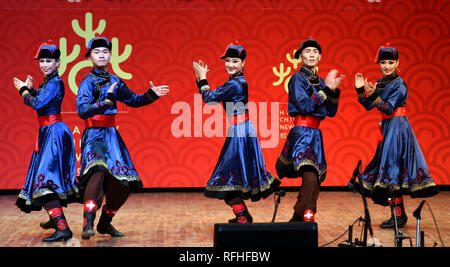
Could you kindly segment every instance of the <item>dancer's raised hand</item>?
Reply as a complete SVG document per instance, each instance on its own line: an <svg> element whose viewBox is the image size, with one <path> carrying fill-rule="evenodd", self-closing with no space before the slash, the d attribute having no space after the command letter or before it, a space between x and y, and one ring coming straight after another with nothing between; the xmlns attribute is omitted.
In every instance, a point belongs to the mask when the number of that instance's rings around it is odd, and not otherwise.
<svg viewBox="0 0 450 267"><path fill-rule="evenodd" d="M356 75L355 73L355 87L358 88L364 87L364 78L362 74L361 73L357 73Z"/></svg>
<svg viewBox="0 0 450 267"><path fill-rule="evenodd" d="M336 69L332 69L328 74L325 80L325 84L333 91L335 91L342 81L344 79L345 75L336 76L338 75L338 71Z"/></svg>
<svg viewBox="0 0 450 267"><path fill-rule="evenodd" d="M366 90L368 96L372 95L375 91L376 89L377 83L373 84L371 82L367 81L367 77L364 82L364 86Z"/></svg>
<svg viewBox="0 0 450 267"><path fill-rule="evenodd" d="M150 83L150 88L155 94L159 96L159 97L164 96L168 94L170 90L169 85L165 85L155 86L151 80Z"/></svg>

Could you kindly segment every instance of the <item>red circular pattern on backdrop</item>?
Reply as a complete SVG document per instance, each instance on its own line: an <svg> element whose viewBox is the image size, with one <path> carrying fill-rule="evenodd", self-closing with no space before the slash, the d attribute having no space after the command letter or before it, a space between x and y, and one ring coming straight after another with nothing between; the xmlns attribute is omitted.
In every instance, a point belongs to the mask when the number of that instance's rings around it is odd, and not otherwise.
<svg viewBox="0 0 450 267"><path fill-rule="evenodd" d="M84 60L85 41L72 30L72 20L79 20L81 29L85 28L85 13L92 13L94 29L101 18L107 21L103 36L119 38L119 55L124 51L126 43L132 45L131 56L119 65L122 70L133 75L133 79L124 81L135 93L144 93L150 79L156 84L170 84L172 93L149 106L135 109L119 104L118 126L145 187L203 187L212 172L224 141L223 137L194 137L174 138L171 133L171 123L179 115L170 113L174 102L185 101L194 109L194 95L197 91L191 61L201 59L207 62L211 69L208 79L212 86L218 86L227 79L220 56L228 42L238 40L247 48L248 54L245 70L249 88L250 102L280 102L280 109L286 111L287 96L282 85L274 86L278 78L272 71L273 67L279 68L281 63L291 67L291 75L295 70L285 55L294 51L303 39L313 36L321 42L323 50L319 73L323 77L334 67L347 76L341 87L342 93L337 116L322 123L328 170L325 186L345 186L357 161L361 158L366 165L374 154L378 117L377 111L366 112L358 103L352 79L356 72L361 72L372 81L381 76L373 60L374 54L382 42L389 41L400 49L400 73L409 88L408 116L422 149L431 173L437 184L450 184L447 168L450 164L450 83L448 75L450 63L449 1L393 0L386 1L348 0L301 1L199 0L143 1L138 0L108 1L26 1L4 0L0 5L3 37L0 41L0 53L3 63L0 67L0 115L0 163L0 189L16 189L22 187L33 148L38 125L35 112L23 105L12 82L14 76L24 79L27 74L34 75L36 85L42 80L37 63L31 59L40 43L49 39L59 43L59 38L66 37L69 54L77 43L82 48L77 58L68 64L62 78L66 86L66 95L62 107L64 120L73 132L78 156L84 124L75 112L75 95L69 90L68 71L77 63ZM285 140L281 138L277 147L263 149L267 169L275 175L275 163ZM87 72L86 67L76 75L77 84ZM286 180L282 185L298 185L300 181Z"/></svg>

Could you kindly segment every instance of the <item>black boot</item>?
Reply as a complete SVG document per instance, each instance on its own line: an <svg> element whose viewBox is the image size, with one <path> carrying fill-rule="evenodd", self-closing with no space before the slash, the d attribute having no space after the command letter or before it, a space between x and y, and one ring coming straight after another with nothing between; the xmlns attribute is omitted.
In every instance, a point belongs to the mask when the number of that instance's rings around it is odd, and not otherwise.
<svg viewBox="0 0 450 267"><path fill-rule="evenodd" d="M117 230L111 225L112 217L107 215L106 213L102 213L102 214L97 225L97 231L101 234L108 234L112 236L113 237L124 237L125 235Z"/></svg>
<svg viewBox="0 0 450 267"><path fill-rule="evenodd" d="M72 238L72 231L70 230L68 226L64 215L62 215L52 219L52 223L57 226L55 232L50 236L41 240L44 242L53 242L62 240L66 241Z"/></svg>
<svg viewBox="0 0 450 267"><path fill-rule="evenodd" d="M291 222L303 222L303 216L299 215L298 214L294 212L292 218L288 221Z"/></svg>
<svg viewBox="0 0 450 267"><path fill-rule="evenodd" d="M46 238L42 239L43 242L53 242L62 240L66 241L72 238L72 231L68 228L64 230L61 230L57 229L52 235Z"/></svg>
<svg viewBox="0 0 450 267"><path fill-rule="evenodd" d="M394 217L395 216L391 215L391 218L382 222L380 226L382 228L394 228L395 226ZM396 216L397 223L398 227L402 227L406 224L407 220L407 215L404 213L402 213L401 216Z"/></svg>
<svg viewBox="0 0 450 267"><path fill-rule="evenodd" d="M252 217L248 211L248 209L245 209L244 211L236 213L236 218L231 219L230 218L229 223L252 223L253 220Z"/></svg>
<svg viewBox="0 0 450 267"><path fill-rule="evenodd" d="M406 223L408 218L404 209L404 205L402 200L401 202L397 203L394 202L394 209L395 209L400 211L400 215L398 215L398 211L396 218L398 227L403 227ZM394 215L391 207L391 215L390 219L383 221L380 226L382 228L395 228Z"/></svg>
<svg viewBox="0 0 450 267"><path fill-rule="evenodd" d="M83 216L84 218L84 223L82 235L82 239L89 239L90 237L95 235L95 232L93 228L94 226L95 214L96 216L95 212L85 212Z"/></svg>
<svg viewBox="0 0 450 267"><path fill-rule="evenodd" d="M42 222L40 223L40 227L44 229L49 229L54 228L52 229L57 229L57 225L54 224L53 221L49 215L49 220L46 222Z"/></svg>

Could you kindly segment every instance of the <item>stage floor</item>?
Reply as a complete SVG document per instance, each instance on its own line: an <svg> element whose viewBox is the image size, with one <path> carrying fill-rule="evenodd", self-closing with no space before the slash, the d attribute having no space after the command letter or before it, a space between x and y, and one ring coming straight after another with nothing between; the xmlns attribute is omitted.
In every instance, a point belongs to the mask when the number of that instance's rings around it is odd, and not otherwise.
<svg viewBox="0 0 450 267"><path fill-rule="evenodd" d="M41 239L51 234L54 230L44 230L39 227L39 222L47 220L48 216L44 210L26 215L15 206L16 195L0 195L0 246L58 247L65 246L97 247L101 246L112 247L130 246L145 247L212 247L214 223L223 223L234 216L230 208L221 201L204 197L202 193L161 193L137 193L132 195L113 220L113 225L127 236L120 238L114 238L96 233L90 240L82 240L81 236L83 220L82 216L83 208L81 204L73 204L64 210L74 237L67 242L43 243ZM363 205L360 195L349 192L321 192L318 202L318 211L316 218L318 229L319 246L336 247L347 238L347 233L332 244L326 245L348 230L348 226L364 214ZM450 202L450 192L445 191L427 200L431 211L426 203L422 210L421 228L425 233L425 247L442 246L441 239L445 247L450 244L450 214L447 207ZM389 217L389 208L373 204L371 200L367 200L372 221L374 237L384 247L394 247L394 229L380 229L379 224ZM247 204L255 222L271 222L274 209L274 197L270 195L267 199L252 203L248 200ZM406 195L405 200L408 219L406 226L400 229L405 235L411 237L414 247L416 240L416 220L412 214L422 199L412 199ZM281 199L276 222L287 222L292 214L292 207L297 196L297 192L287 192L286 196ZM362 224L356 223L353 232L354 238L360 238ZM441 236L440 240L432 215L434 215ZM403 246L410 247L410 240L403 240ZM99 216L98 212L96 222Z"/></svg>

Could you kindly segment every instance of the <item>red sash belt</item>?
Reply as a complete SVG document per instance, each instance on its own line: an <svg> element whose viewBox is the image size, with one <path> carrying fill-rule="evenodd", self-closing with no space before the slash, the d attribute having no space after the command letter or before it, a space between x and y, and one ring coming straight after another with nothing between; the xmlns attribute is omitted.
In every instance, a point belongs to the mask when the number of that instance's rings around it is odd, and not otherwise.
<svg viewBox="0 0 450 267"><path fill-rule="evenodd" d="M228 125L235 125L249 120L249 113L247 112L244 114L240 114L232 116L227 116L227 119Z"/></svg>
<svg viewBox="0 0 450 267"><path fill-rule="evenodd" d="M56 114L55 114L44 116L39 116L38 119L40 127L47 126L58 122L62 122L62 117L60 113Z"/></svg>
<svg viewBox="0 0 450 267"><path fill-rule="evenodd" d="M40 127L47 126L58 122L62 122L62 117L60 113L55 114L43 116L38 116L38 120L39 124ZM36 153L39 153L39 130L37 134L36 133L35 149L34 149Z"/></svg>
<svg viewBox="0 0 450 267"><path fill-rule="evenodd" d="M387 119L398 116L404 116L408 115L406 113L406 107L399 107L394 110L394 112L390 115L386 115L385 113L381 112L382 119Z"/></svg>
<svg viewBox="0 0 450 267"><path fill-rule="evenodd" d="M382 121L383 120L388 119L399 116L406 116L406 107L397 107L391 115L386 115L385 113L381 112ZM381 126L381 124L380 122L379 129L377 140L378 144L380 144L381 143L383 138Z"/></svg>
<svg viewBox="0 0 450 267"><path fill-rule="evenodd" d="M85 126L86 128L93 127L115 127L115 115L94 115L93 117L85 119Z"/></svg>
<svg viewBox="0 0 450 267"><path fill-rule="evenodd" d="M320 124L321 119L318 117L307 115L296 115L295 118L294 122L295 126L300 126L314 128L318 129Z"/></svg>

